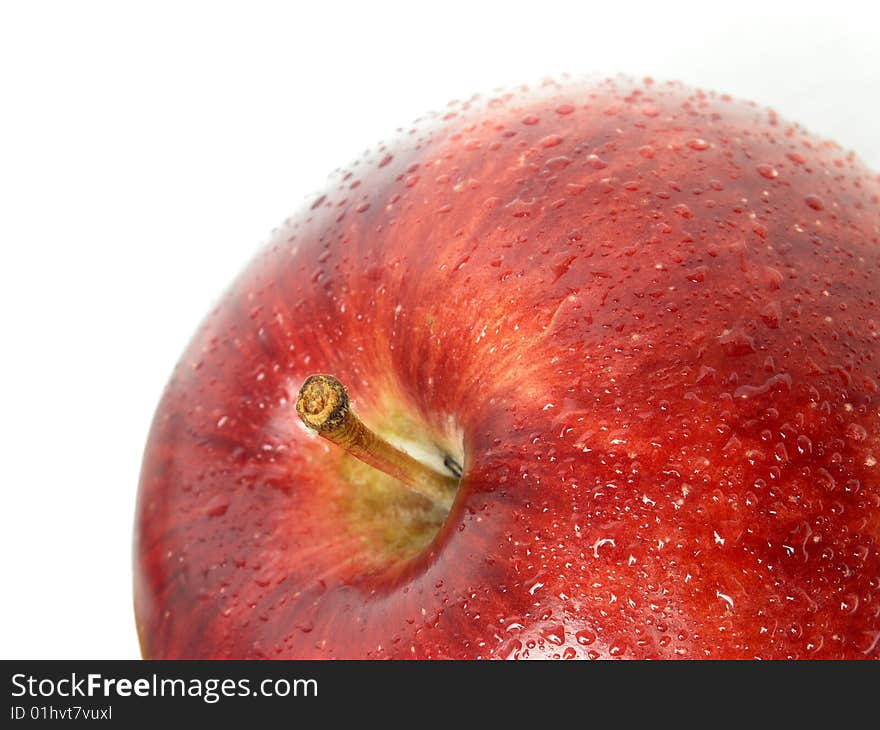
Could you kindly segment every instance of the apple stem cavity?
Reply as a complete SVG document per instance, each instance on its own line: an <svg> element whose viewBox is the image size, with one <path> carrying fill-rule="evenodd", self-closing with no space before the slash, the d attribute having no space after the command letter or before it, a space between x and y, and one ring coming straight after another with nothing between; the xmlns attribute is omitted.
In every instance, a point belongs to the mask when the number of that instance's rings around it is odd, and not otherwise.
<svg viewBox="0 0 880 730"><path fill-rule="evenodd" d="M439 472L396 447L364 425L352 408L347 390L338 379L331 375L310 375L301 387L296 404L296 410L305 425L322 437L344 449L354 457L396 479L415 492L447 511L451 508L460 481L456 478ZM460 466L456 474L460 476Z"/></svg>

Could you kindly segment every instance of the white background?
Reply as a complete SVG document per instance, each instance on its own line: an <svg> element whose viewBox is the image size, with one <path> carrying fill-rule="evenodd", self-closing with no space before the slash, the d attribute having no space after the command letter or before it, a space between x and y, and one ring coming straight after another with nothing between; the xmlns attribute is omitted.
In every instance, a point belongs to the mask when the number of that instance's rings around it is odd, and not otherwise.
<svg viewBox="0 0 880 730"><path fill-rule="evenodd" d="M621 72L682 80L760 102L855 151L876 170L880 168L880 13L871 2L599 2L355 2L57 2L0 0L0 455L0 658L132 658L138 655L131 606L131 529L141 454L152 414L166 378L199 320L270 230L322 184L328 173L417 116L456 98L561 72Z"/></svg>

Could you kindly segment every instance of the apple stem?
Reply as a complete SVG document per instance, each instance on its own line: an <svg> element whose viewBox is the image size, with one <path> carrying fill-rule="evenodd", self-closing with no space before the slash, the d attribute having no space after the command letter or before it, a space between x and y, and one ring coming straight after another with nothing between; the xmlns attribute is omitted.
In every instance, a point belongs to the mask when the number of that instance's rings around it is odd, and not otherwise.
<svg viewBox="0 0 880 730"><path fill-rule="evenodd" d="M451 507L458 487L458 479L441 473L412 457L366 427L352 409L347 391L340 381L332 375L312 375L307 378L300 391L296 404L296 410L305 425L322 437L341 447L353 456L373 467L399 480L409 488L446 510Z"/></svg>

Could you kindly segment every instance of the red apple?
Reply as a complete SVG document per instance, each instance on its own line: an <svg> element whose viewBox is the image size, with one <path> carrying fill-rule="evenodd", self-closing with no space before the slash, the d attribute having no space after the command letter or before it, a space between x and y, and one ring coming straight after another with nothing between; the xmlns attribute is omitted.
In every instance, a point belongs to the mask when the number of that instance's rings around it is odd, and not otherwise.
<svg viewBox="0 0 880 730"><path fill-rule="evenodd" d="M763 108L674 84L619 80L555 84L471 98L427 117L333 176L325 192L278 230L210 314L177 367L158 408L144 459L136 519L134 599L143 654L153 658L498 658L879 658L880 649L880 179L852 155ZM371 466L302 426L295 409L299 388L314 373L331 374L344 384L364 427L408 452L421 469L453 484L453 503L425 498L376 455Z"/></svg>

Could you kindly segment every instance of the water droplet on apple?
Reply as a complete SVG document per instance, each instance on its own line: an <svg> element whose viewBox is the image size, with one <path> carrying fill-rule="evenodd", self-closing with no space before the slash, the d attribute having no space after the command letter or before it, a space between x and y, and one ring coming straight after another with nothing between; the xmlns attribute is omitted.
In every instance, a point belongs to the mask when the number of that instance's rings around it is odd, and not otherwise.
<svg viewBox="0 0 880 730"><path fill-rule="evenodd" d="M205 508L205 514L211 518L223 516L227 512L230 505L230 499L225 494L221 494L215 496L206 503Z"/></svg>
<svg viewBox="0 0 880 730"><path fill-rule="evenodd" d="M770 290L779 290L784 282L784 277L782 273L775 268L768 266L765 269L767 280L767 285Z"/></svg>
<svg viewBox="0 0 880 730"><path fill-rule="evenodd" d="M819 196L815 195L808 195L805 197L805 201L809 208L816 211L820 211L824 209L825 206L823 200Z"/></svg>
<svg viewBox="0 0 880 730"><path fill-rule="evenodd" d="M756 169L761 176L765 178L770 180L775 179L779 176L779 172L776 168L769 164L759 164Z"/></svg>
<svg viewBox="0 0 880 730"><path fill-rule="evenodd" d="M688 280L694 283L702 283L705 281L705 277L707 269L707 267L703 266L699 266L687 275Z"/></svg>
<svg viewBox="0 0 880 730"><path fill-rule="evenodd" d="M593 643L596 639L596 635L592 631L584 629L579 631L575 633L575 638L578 643L583 646L587 646Z"/></svg>
<svg viewBox="0 0 880 730"><path fill-rule="evenodd" d="M691 219L695 216L691 210L686 204L682 203L676 205L672 207L672 211L677 215L683 218L687 219Z"/></svg>
<svg viewBox="0 0 880 730"><path fill-rule="evenodd" d="M781 308L778 302L772 301L767 304L762 310L760 315L761 319L768 328L773 329L778 329L780 325L782 317L782 313Z"/></svg>
<svg viewBox="0 0 880 730"><path fill-rule="evenodd" d="M718 341L727 356L732 357L739 357L751 354L757 351L754 339L750 336L741 328L735 327L724 332L718 337Z"/></svg>
<svg viewBox="0 0 880 730"><path fill-rule="evenodd" d="M560 624L548 630L544 634L544 638L550 643L557 646L561 646L565 640L565 635L564 626Z"/></svg>
<svg viewBox="0 0 880 730"><path fill-rule="evenodd" d="M506 658L510 660L518 660L524 658L527 658L522 655L523 650L523 646L522 642L518 640L513 640L509 645L508 652Z"/></svg>
<svg viewBox="0 0 880 730"><path fill-rule="evenodd" d="M846 430L846 436L851 440L860 443L866 440L868 435L866 429L859 424L854 423L850 423Z"/></svg>
<svg viewBox="0 0 880 730"><path fill-rule="evenodd" d="M776 461L782 464L788 464L790 460L789 457L786 446L783 442L780 441L775 445L774 450L774 457Z"/></svg>
<svg viewBox="0 0 880 730"><path fill-rule="evenodd" d="M858 596L854 593L847 593L842 599L840 603L839 608L842 613L851 615L857 611L860 602Z"/></svg>
<svg viewBox="0 0 880 730"><path fill-rule="evenodd" d="M550 148L555 147L561 144L564 140L564 138L557 134L553 134L543 137L538 143L544 148Z"/></svg>
<svg viewBox="0 0 880 730"><path fill-rule="evenodd" d="M799 454L804 455L812 455L813 447L812 441L805 435L799 435L796 440L796 446Z"/></svg>

